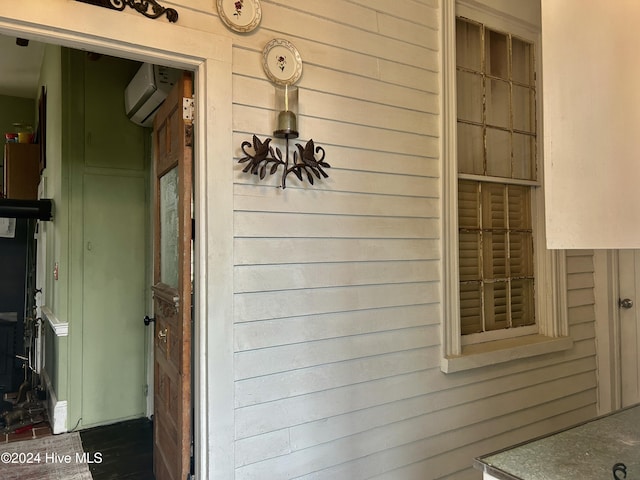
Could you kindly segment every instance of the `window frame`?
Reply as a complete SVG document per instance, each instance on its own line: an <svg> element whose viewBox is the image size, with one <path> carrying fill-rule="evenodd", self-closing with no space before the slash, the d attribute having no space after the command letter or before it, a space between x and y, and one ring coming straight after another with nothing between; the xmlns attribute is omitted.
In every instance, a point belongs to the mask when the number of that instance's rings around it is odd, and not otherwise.
<svg viewBox="0 0 640 480"><path fill-rule="evenodd" d="M544 188L542 126L541 37L540 27L494 10L486 10L471 1L459 0L442 3L442 32L441 53L442 57L441 98L442 126L441 130L442 174L442 212L443 244L442 267L443 282L441 371L450 373L568 349L573 345L568 327L566 262L564 252L547 250L545 242ZM534 267L536 288L535 305L537 331L513 329L500 330L498 335L488 331L475 336L480 340L472 343L462 340L460 321L458 246L458 206L457 195L459 178L457 163L456 16L462 16L481 23L490 28L510 33L534 43L537 92L536 104L537 158L537 186L532 187L531 208L534 243Z"/></svg>

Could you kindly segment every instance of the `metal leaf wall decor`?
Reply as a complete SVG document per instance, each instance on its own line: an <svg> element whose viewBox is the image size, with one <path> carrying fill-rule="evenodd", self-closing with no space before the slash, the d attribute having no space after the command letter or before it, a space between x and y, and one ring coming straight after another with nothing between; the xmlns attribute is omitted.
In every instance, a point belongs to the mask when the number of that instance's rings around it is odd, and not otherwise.
<svg viewBox="0 0 640 480"><path fill-rule="evenodd" d="M178 12L172 8L166 8L162 6L155 0L76 0L81 2L116 10L123 11L127 6L135 10L146 17L152 19L157 19L165 14L169 22L175 23L178 19Z"/></svg>
<svg viewBox="0 0 640 480"><path fill-rule="evenodd" d="M281 187L286 189L286 177L292 173L301 181L307 180L310 184L314 185L314 178L320 179L329 177L324 169L331 167L325 160L325 150L320 146L316 146L311 138L304 147L300 144L295 144L297 151L293 151L293 160L290 164L289 153L289 138L286 139L286 149L284 158L281 150L270 145L272 139L268 138L263 142L257 136L253 135L253 144L245 140L241 145L244 156L237 161L242 164L247 163L242 172L258 175L261 180L268 175L274 175L282 165ZM253 148L253 153L249 152L246 148ZM316 159L316 154L321 155Z"/></svg>

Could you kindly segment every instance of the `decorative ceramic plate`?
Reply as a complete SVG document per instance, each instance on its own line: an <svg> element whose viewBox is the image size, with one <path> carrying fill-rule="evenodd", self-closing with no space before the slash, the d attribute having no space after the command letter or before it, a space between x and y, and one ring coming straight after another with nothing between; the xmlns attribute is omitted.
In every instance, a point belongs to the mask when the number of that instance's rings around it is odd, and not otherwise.
<svg viewBox="0 0 640 480"><path fill-rule="evenodd" d="M293 85L301 77L302 71L302 61L299 53L295 46L288 41L283 39L273 39L265 45L263 52L263 67L266 74L271 81L279 85Z"/></svg>
<svg viewBox="0 0 640 480"><path fill-rule="evenodd" d="M217 7L220 17L225 24L231 29L238 32L249 32L255 29L261 21L261 8L259 0L217 0Z"/></svg>

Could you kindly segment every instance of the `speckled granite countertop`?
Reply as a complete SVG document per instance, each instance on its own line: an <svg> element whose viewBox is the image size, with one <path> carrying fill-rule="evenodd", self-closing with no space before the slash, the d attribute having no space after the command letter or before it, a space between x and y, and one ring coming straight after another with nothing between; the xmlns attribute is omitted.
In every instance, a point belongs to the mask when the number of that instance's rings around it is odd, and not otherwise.
<svg viewBox="0 0 640 480"><path fill-rule="evenodd" d="M640 479L640 406L634 406L554 434L475 459L475 467L501 480L606 480L614 478L612 472L613 465L620 462L627 466L627 478L631 480Z"/></svg>

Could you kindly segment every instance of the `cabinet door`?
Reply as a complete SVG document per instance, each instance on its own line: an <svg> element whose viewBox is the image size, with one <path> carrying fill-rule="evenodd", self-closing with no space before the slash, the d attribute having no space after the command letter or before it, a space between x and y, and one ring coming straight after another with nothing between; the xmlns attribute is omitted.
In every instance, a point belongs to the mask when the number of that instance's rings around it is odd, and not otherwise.
<svg viewBox="0 0 640 480"><path fill-rule="evenodd" d="M39 145L35 144L28 144L10 143L5 145L4 170L4 192L6 197L12 199L22 199L33 200L37 199L37 192L39 181Z"/></svg>
<svg viewBox="0 0 640 480"><path fill-rule="evenodd" d="M636 0L589 0L542 0L542 38L544 137L544 170L548 246L552 248L640 248L640 143L637 138L640 131L640 64L637 60L640 41L640 3Z"/></svg>

